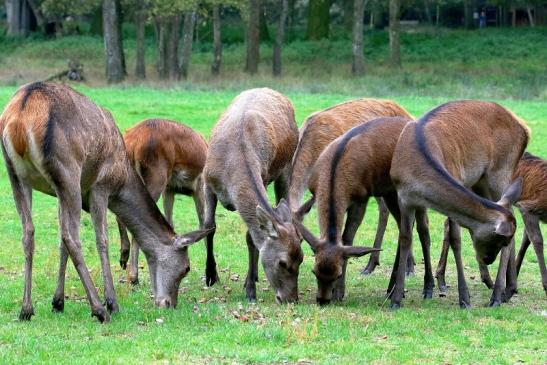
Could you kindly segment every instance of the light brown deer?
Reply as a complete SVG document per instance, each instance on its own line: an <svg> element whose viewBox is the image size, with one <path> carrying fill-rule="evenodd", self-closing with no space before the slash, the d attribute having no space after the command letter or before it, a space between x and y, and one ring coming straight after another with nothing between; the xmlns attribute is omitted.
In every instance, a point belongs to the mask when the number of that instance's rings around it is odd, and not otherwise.
<svg viewBox="0 0 547 365"><path fill-rule="evenodd" d="M547 223L547 160L540 158L529 153L525 153L518 166L516 176L523 178L523 191L519 200L516 204L520 211L524 220L525 228L523 234L522 243L516 261L516 267L517 275L519 274L522 262L528 247L532 242L537 258L544 290L547 295L547 272L543 250L543 239L540 227L540 222Z"/></svg>
<svg viewBox="0 0 547 365"><path fill-rule="evenodd" d="M246 237L249 256L249 268L245 283L247 299L251 301L256 300L257 265L259 254L268 280L276 294L276 302L296 301L298 297L297 282L299 267L303 259L301 240L293 225L291 213L285 200L281 199L286 191L286 182L284 178L297 145L298 131L294 118L294 111L292 105L288 99L274 90L265 88L247 90L236 97L217 123L212 132L205 168L203 172L206 186L206 208L205 227L213 227L217 198L226 209L239 212L248 229ZM212 286L218 279L213 252L213 233L207 237L207 254L206 283ZM266 188L273 180L278 208L272 208L267 197Z"/></svg>
<svg viewBox="0 0 547 365"><path fill-rule="evenodd" d="M138 240L146 256L149 265L153 291L157 305L170 307L177 305L178 289L181 280L189 270L187 246L211 231L197 231L178 237L157 207L128 161L122 137L109 112L99 107L86 97L67 86L48 83L33 83L20 88L9 102L0 118L3 153L13 191L15 203L23 226L23 247L25 255L25 285L22 308L19 318L28 321L34 313L31 295L33 254L34 250L34 227L31 215L32 189L58 198L61 239L61 267L57 289L52 303L54 311L62 311L64 307L64 275L63 264L70 255L86 291L93 315L101 321L107 321L110 317L100 300L83 258L80 242L80 216L82 208L90 212L95 230L97 248L99 252L105 287L106 307L111 312L118 311L108 257L106 212L109 207L127 227Z"/></svg>
<svg viewBox="0 0 547 365"><path fill-rule="evenodd" d="M305 192L308 187L308 181L315 163L327 145L350 129L358 125L380 117L396 117L413 118L406 110L391 100L381 100L364 98L349 101L336 105L311 115L307 118L300 130L299 142L292 163L289 180L289 204L293 213L297 210L301 203ZM389 211L381 198L377 198L379 213L378 226L374 244L374 248L380 248L388 221ZM369 261L366 267L362 270L363 274L371 274L379 263L379 249L371 254ZM410 254L407 274L414 273L414 259Z"/></svg>
<svg viewBox="0 0 547 365"><path fill-rule="evenodd" d="M183 194L193 198L200 226L203 229L204 186L201 173L205 164L207 152L207 144L204 138L187 126L173 121L158 119L150 119L143 121L126 131L124 138L126 149L129 159L154 201L158 201L159 197L163 194L163 203L164 213L167 220L173 227L173 207L175 194ZM121 246L120 265L125 269L131 251L131 263L129 267L129 278L132 284L138 284L138 257L139 249L137 243L134 239L130 245L126 230L122 223L118 221L121 240Z"/></svg>
<svg viewBox="0 0 547 365"><path fill-rule="evenodd" d="M399 225L400 216L397 201L397 193L391 181L390 170L393 153L401 131L411 119L400 117L374 119L351 129L346 133L332 142L321 154L314 167L310 180L309 187L317 203L320 237L316 238L304 226L297 223L298 228L315 253L315 262L313 271L317 279L318 287L317 303L326 304L331 301L331 296L335 300L342 300L345 293L345 273L348 258L360 256L378 250L374 248L352 246L355 235L363 219L368 199L372 196L383 198L387 206ZM417 216L418 230L422 244L425 266L424 289L424 298L431 298L434 285L429 252L430 243L427 218L425 211ZM347 213L344 230L342 234L343 220Z"/></svg>
<svg viewBox="0 0 547 365"><path fill-rule="evenodd" d="M391 170L391 177L397 189L401 218L399 239L400 253L394 284L391 288L391 307L395 309L400 306L403 295L406 258L412 243L412 229L415 213L431 208L450 217L449 228L455 235L459 235L459 224L469 229L472 237L479 261L486 265L493 263L501 249L500 262L490 306L500 306L505 289L505 300L509 299L516 287L516 279L510 274L506 289L506 276L514 265L514 246L511 242L516 228L516 223L510 207L518 199L522 186L522 179L511 184L516 167L528 143L529 131L526 124L509 111L496 103L477 101L457 101L444 104L431 110L415 122L407 125L401 135L394 153ZM470 307L469 294L464 276L459 237L453 237L450 242L455 258L458 274L459 303L462 308ZM497 204L489 199L499 199Z"/></svg>

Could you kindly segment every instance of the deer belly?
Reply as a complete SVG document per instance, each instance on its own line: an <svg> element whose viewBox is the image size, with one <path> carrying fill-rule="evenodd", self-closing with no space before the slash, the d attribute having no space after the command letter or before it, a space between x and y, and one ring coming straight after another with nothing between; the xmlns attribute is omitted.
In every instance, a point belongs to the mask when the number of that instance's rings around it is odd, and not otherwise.
<svg viewBox="0 0 547 365"><path fill-rule="evenodd" d="M171 176L168 183L168 187L172 190L180 194L187 195L193 195L195 188L195 176L184 170L174 171Z"/></svg>

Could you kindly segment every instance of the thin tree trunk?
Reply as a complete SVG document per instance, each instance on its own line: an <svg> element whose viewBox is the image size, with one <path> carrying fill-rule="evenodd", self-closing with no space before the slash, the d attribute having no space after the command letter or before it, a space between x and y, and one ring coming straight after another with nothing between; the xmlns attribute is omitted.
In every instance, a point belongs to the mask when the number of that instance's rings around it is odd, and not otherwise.
<svg viewBox="0 0 547 365"><path fill-rule="evenodd" d="M431 11L430 0L424 0L424 8L427 21L429 25L433 24Z"/></svg>
<svg viewBox="0 0 547 365"><path fill-rule="evenodd" d="M169 78L172 80L176 80L180 79L180 73L178 53L178 47L180 36L181 16L178 14L172 17L169 23L171 28L169 38L167 45L167 63Z"/></svg>
<svg viewBox="0 0 547 365"><path fill-rule="evenodd" d="M512 27L516 27L516 8L514 7L512 7Z"/></svg>
<svg viewBox="0 0 547 365"><path fill-rule="evenodd" d="M473 24L472 12L470 6L470 0L463 0L464 14L464 27L467 29L471 29Z"/></svg>
<svg viewBox="0 0 547 365"><path fill-rule="evenodd" d="M354 21L354 0L343 0L342 4L343 6L343 23L344 27L347 31L351 31L353 29Z"/></svg>
<svg viewBox="0 0 547 365"><path fill-rule="evenodd" d="M146 78L145 55L145 20L146 16L145 11L143 8L143 1L141 0L138 5L140 7L137 11L135 15L136 27L136 66L135 73L137 78L142 80Z"/></svg>
<svg viewBox="0 0 547 365"><path fill-rule="evenodd" d="M188 75L188 71L189 67L193 41L196 15L196 11L190 11L185 13L183 29L183 40L180 70L182 77L186 79Z"/></svg>
<svg viewBox="0 0 547 365"><path fill-rule="evenodd" d="M295 12L295 8L296 0L289 0L288 3L288 13L287 18L288 16L287 25L287 33L289 34L292 32L294 23Z"/></svg>
<svg viewBox="0 0 547 365"><path fill-rule="evenodd" d="M261 1L260 17L259 21L260 33L260 41L270 41L271 39L269 31L267 24L266 12L266 8L262 2Z"/></svg>
<svg viewBox="0 0 547 365"><path fill-rule="evenodd" d="M400 0L390 0L389 5L389 32L391 59L391 67L401 67L400 44L399 24L400 18Z"/></svg>
<svg viewBox="0 0 547 365"><path fill-rule="evenodd" d="M157 69L159 78L163 80L167 79L168 75L167 62L167 41L168 23L168 19L158 17L156 20L157 26L156 28L158 32L157 37L158 58L157 65Z"/></svg>
<svg viewBox="0 0 547 365"><path fill-rule="evenodd" d="M530 27L535 27L534 16L533 18L532 9L530 6L527 6L527 11Z"/></svg>
<svg viewBox="0 0 547 365"><path fill-rule="evenodd" d="M363 47L363 26L364 18L365 0L354 0L354 4L353 7L354 11L353 18L353 34L352 55L353 53L352 72L353 74L359 76L363 75L365 72L364 58Z"/></svg>
<svg viewBox="0 0 547 365"><path fill-rule="evenodd" d="M124 76L127 76L127 73L125 57L123 46L123 32L122 34L123 17L122 8L120 0L115 0L116 6L117 25L118 29L118 33L120 48L122 64L122 68Z"/></svg>
<svg viewBox="0 0 547 365"><path fill-rule="evenodd" d="M261 0L248 0L248 20L246 36L246 62L245 71L251 74L256 74L258 70L259 57L260 29L260 22Z"/></svg>
<svg viewBox="0 0 547 365"><path fill-rule="evenodd" d="M311 40L316 40L329 37L329 24L330 16L329 11L331 2L328 0L310 0L309 3L308 24L307 33L307 38Z"/></svg>
<svg viewBox="0 0 547 365"><path fill-rule="evenodd" d="M221 28L221 24L220 9L221 5L218 4L213 7L213 29L214 51L213 62L211 66L211 71L213 75L219 75L220 73L222 54Z"/></svg>
<svg viewBox="0 0 547 365"><path fill-rule="evenodd" d="M279 21L277 29L276 36L273 53L273 76L280 76L282 71L282 67L281 58L282 47L284 40L285 26L287 17L288 9L288 0L282 0L282 7Z"/></svg>
<svg viewBox="0 0 547 365"><path fill-rule="evenodd" d="M438 3L436 6L436 28L439 28L440 22L440 6Z"/></svg>
<svg viewBox="0 0 547 365"><path fill-rule="evenodd" d="M103 28L106 62L106 76L108 83L117 83L123 81L124 77L123 66L121 37L119 33L118 19L117 6L118 2L115 0L103 0Z"/></svg>

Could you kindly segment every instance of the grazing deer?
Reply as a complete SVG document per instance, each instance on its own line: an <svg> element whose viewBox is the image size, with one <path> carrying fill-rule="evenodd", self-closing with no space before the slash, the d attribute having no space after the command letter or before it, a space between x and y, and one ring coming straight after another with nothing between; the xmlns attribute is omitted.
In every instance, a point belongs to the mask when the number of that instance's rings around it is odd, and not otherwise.
<svg viewBox="0 0 547 365"><path fill-rule="evenodd" d="M34 247L34 227L31 215L32 189L58 198L61 236L61 268L59 275L58 286L53 299L53 311L64 310L64 276L63 263L70 256L84 286L94 316L101 322L108 321L110 317L100 300L83 258L80 242L80 216L82 208L90 212L95 231L105 287L106 307L111 312L118 310L108 258L106 212L109 207L129 229L139 242L146 256L149 265L153 291L157 306L176 306L180 281L189 270L187 247L211 231L197 231L178 237L157 207L128 161L121 135L109 112L99 107L86 97L67 86L40 82L22 86L7 105L0 119L3 153L14 196L15 203L23 226L23 247L25 255L25 285L22 308L19 318L28 321L34 313L31 297L32 270Z"/></svg>
<svg viewBox="0 0 547 365"><path fill-rule="evenodd" d="M397 202L397 193L391 181L390 170L393 153L401 131L411 119L402 117L378 118L353 128L330 144L321 154L314 167L310 180L309 186L317 205L320 234L320 238L316 238L298 221L297 226L304 238L310 245L315 254L315 262L313 271L317 279L318 287L317 303L326 304L331 301L331 296L335 300L342 300L345 293L345 274L348 257L357 257L378 250L374 248L352 246L355 235L363 219L368 199L372 196L383 198L387 206L399 224L400 217ZM418 230L422 244L426 271L424 279L424 298L431 298L434 285L429 252L430 243L427 217L424 212L418 215ZM347 217L343 233L343 219L347 212Z"/></svg>
<svg viewBox="0 0 547 365"><path fill-rule="evenodd" d="M496 103L477 101L457 101L444 104L431 110L415 122L408 124L401 134L392 161L391 176L397 190L401 217L401 225L399 237L400 256L396 266L397 272L391 296L391 308L399 308L403 295L406 258L412 244L412 229L415 213L431 208L450 217L449 230L453 233L450 244L455 256L458 276L459 303L462 308L470 307L469 294L464 275L459 242L459 224L469 229L472 237L479 261L486 265L493 263L501 249L500 262L490 306L501 305L502 291L506 291L506 299L516 287L516 278L509 276L512 281L505 287L506 274L510 273L514 256L514 244L510 244L517 224L511 210L511 205L518 199L522 186L521 179L511 183L516 166L526 147L529 137L528 127L512 113ZM489 199L499 199L497 204Z"/></svg>
<svg viewBox="0 0 547 365"><path fill-rule="evenodd" d="M289 204L293 213L297 210L302 201L305 192L308 187L308 181L315 163L327 145L350 129L358 125L380 117L394 117L413 118L406 110L393 101L364 98L348 101L331 107L309 116L300 130L300 136L296 152L293 159L291 173L289 180ZM389 211L381 198L377 198L379 217L377 231L374 243L374 248L380 248L388 221ZM371 254L368 264L363 270L363 274L371 274L379 263L379 249ZM407 274L414 273L414 259L410 254Z"/></svg>
<svg viewBox="0 0 547 365"><path fill-rule="evenodd" d="M215 226L215 210L218 199L227 210L239 212L248 229L246 237L249 256L249 267L245 284L247 298L251 301L256 299L257 265L259 254L268 280L276 294L276 301L280 303L298 300L297 282L299 267L303 259L301 240L293 225L291 212L283 197L286 190L286 182L284 178L297 145L298 133L291 102L281 94L271 89L264 88L248 90L237 96L217 123L212 132L207 158L203 174L206 186L205 199L205 227ZM213 232L207 238L206 284L213 285L218 279L213 251ZM272 208L267 197L266 188L273 180L278 208Z"/></svg>
<svg viewBox="0 0 547 365"><path fill-rule="evenodd" d="M523 234L522 243L516 261L516 267L517 275L519 274L521 265L527 249L532 242L536 254L539 266L544 290L547 295L547 272L543 250L543 239L540 227L540 222L547 223L547 160L540 158L529 153L525 153L518 166L516 176L523 178L523 191L519 200L516 204L522 215L524 221L525 227Z"/></svg>
<svg viewBox="0 0 547 365"><path fill-rule="evenodd" d="M131 164L135 169L154 201L158 201L159 197L163 194L164 215L173 228L173 207L175 194L183 194L193 198L200 225L203 229L203 209L204 201L202 171L205 164L207 152L207 144L203 137L185 125L172 121L160 119L150 119L141 122L128 130L124 135L126 150ZM130 251L130 245L126 230L122 223L118 221L121 240L120 266L125 270ZM129 268L129 278L132 284L138 284L138 244L133 240L131 246L131 264Z"/></svg>

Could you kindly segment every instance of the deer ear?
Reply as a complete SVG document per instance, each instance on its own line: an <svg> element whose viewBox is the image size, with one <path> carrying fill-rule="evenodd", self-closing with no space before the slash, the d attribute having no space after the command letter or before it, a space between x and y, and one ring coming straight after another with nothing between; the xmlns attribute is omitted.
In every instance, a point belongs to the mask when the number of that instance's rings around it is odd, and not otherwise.
<svg viewBox="0 0 547 365"><path fill-rule="evenodd" d="M181 249L187 247L203 238L216 230L216 226L211 228L193 231L182 235L175 236L173 244L176 248Z"/></svg>
<svg viewBox="0 0 547 365"><path fill-rule="evenodd" d="M361 246L341 246L343 253L343 254L345 258L356 257L360 257L373 252L381 251L381 249L374 248Z"/></svg>
<svg viewBox="0 0 547 365"><path fill-rule="evenodd" d="M285 199L283 198L282 198L276 208L276 213L283 223L290 222L291 220L291 213L288 205Z"/></svg>
<svg viewBox="0 0 547 365"><path fill-rule="evenodd" d="M497 203L507 209L510 209L513 204L518 201L521 195L523 187L523 181L522 177L517 178L504 192L501 198Z"/></svg>
<svg viewBox="0 0 547 365"><path fill-rule="evenodd" d="M502 220L500 219L496 225L495 233L499 235L507 237L511 237L514 235L516 227L515 227L514 223L508 220Z"/></svg>
<svg viewBox="0 0 547 365"><path fill-rule="evenodd" d="M256 214L259 225L261 230L265 231L267 235L273 238L277 238L279 236L274 223L275 218L268 212L261 207L262 206L257 205L256 210Z"/></svg>
<svg viewBox="0 0 547 365"><path fill-rule="evenodd" d="M320 240L315 237L312 232L307 229L300 221L294 219L293 223L298 232L301 236L310 246L313 252L316 253L320 247L322 245L321 244Z"/></svg>
<svg viewBox="0 0 547 365"><path fill-rule="evenodd" d="M303 221L305 215L309 213L315 202L315 196L312 196L309 200L302 205L294 214L294 218L299 221Z"/></svg>

